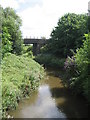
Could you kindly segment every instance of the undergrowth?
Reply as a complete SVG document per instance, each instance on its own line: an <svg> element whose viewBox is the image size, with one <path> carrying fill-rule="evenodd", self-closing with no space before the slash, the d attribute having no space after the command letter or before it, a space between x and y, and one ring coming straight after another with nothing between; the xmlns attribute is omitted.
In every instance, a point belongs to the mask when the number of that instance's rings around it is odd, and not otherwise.
<svg viewBox="0 0 90 120"><path fill-rule="evenodd" d="M35 60L41 64L42 64L52 67L59 68L63 68L65 60L65 58L60 59L60 58L55 57L54 55L48 54L39 54L39 55L35 57Z"/></svg>
<svg viewBox="0 0 90 120"><path fill-rule="evenodd" d="M32 91L38 87L39 85L39 81L43 78L44 74L44 70L42 66L41 66L36 62L32 59L28 57L18 56L17 56L13 54L9 53L5 55L2 62L2 98L3 118L7 117L6 116L7 111L13 109L15 109L17 106L19 101L24 97L28 96L30 93Z"/></svg>

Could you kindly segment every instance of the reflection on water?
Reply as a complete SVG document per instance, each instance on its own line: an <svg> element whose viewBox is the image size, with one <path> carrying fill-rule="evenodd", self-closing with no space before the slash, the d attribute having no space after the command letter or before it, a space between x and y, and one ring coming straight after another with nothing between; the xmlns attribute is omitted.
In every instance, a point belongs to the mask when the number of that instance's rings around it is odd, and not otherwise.
<svg viewBox="0 0 90 120"><path fill-rule="evenodd" d="M54 118L52 117L57 118L61 118L59 117L64 118L66 117L65 114L60 111L56 106L55 99L52 99L52 95L50 91L50 89L48 85L44 85L40 86L39 90L39 94L37 103L40 103L38 107L40 108L38 110L42 109L41 110L40 112L39 110L40 114L38 115L44 115L42 116L40 117L50 118Z"/></svg>
<svg viewBox="0 0 90 120"><path fill-rule="evenodd" d="M37 91L33 92L29 99L24 100L21 102L19 104L18 108L16 110L9 112L12 115L16 118L83 118L87 117L87 107L84 102L81 98L76 98L70 94L70 90L69 92L65 87L64 89L62 82L59 77L55 77L55 76L51 71L49 72L48 73L47 78L44 79L46 80L43 80L40 86Z"/></svg>
<svg viewBox="0 0 90 120"><path fill-rule="evenodd" d="M41 85L38 90L38 96L36 93L37 99L36 97L36 101L32 101L28 99L28 100L23 101L21 105L20 103L19 106L16 111L14 111L13 110L12 115L17 118L22 118L20 117L25 118L64 118L66 117L65 114L60 111L56 106L55 99L52 99L52 95L50 91L50 89L48 85ZM35 98L35 96L30 96L33 97Z"/></svg>

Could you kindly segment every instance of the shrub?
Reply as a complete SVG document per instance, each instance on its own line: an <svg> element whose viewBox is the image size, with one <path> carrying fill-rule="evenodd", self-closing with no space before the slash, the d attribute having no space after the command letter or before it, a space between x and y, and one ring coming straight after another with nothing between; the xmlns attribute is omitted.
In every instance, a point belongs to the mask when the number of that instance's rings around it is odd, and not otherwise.
<svg viewBox="0 0 90 120"><path fill-rule="evenodd" d="M77 52L75 56L77 65L80 73L79 77L82 82L82 88L83 94L84 94L87 99L89 94L88 93L90 90L89 86L90 88L90 82L89 81L90 77L89 73L90 73L89 69L90 63L90 33L87 34L85 34L86 39L83 44L83 45L79 50L78 48ZM88 100L90 101L90 97Z"/></svg>
<svg viewBox="0 0 90 120"><path fill-rule="evenodd" d="M75 85L74 82L76 79L75 77L79 74L79 71L78 71L75 59L75 56L69 57L69 55L66 59L65 63L64 64L64 68L66 71L66 79L68 80L67 83L69 87L73 87Z"/></svg>
<svg viewBox="0 0 90 120"><path fill-rule="evenodd" d="M89 102L90 100L89 93L90 89L89 86L90 88L90 83L89 81L90 77L89 73L90 59L90 33L89 33L85 35L86 39L86 40L83 41L83 46L79 49L77 49L77 53L73 56L71 58L69 57L66 59L65 66L64 66L66 70L69 87L73 89L75 94L80 93L84 95L88 100Z"/></svg>
<svg viewBox="0 0 90 120"><path fill-rule="evenodd" d="M19 100L23 97L24 97L28 96L33 89L36 89L39 84L39 81L43 78L44 74L44 70L40 65L30 58L21 56L17 56L13 54L9 53L6 53L4 57L2 63L2 100L3 116L4 116L7 110L11 109L15 109L17 107Z"/></svg>
<svg viewBox="0 0 90 120"><path fill-rule="evenodd" d="M30 45L27 46L23 45L23 56L26 57L34 58L32 50L32 46Z"/></svg>
<svg viewBox="0 0 90 120"><path fill-rule="evenodd" d="M5 27L3 27L2 30L3 31L2 38L2 56L4 56L4 54L11 51L12 49L12 42L10 41L11 37L9 33L8 34L8 29Z"/></svg>
<svg viewBox="0 0 90 120"><path fill-rule="evenodd" d="M64 58L61 59L54 56L50 54L41 54L35 57L36 62L37 61L42 64L43 64L53 67L63 68L65 60Z"/></svg>

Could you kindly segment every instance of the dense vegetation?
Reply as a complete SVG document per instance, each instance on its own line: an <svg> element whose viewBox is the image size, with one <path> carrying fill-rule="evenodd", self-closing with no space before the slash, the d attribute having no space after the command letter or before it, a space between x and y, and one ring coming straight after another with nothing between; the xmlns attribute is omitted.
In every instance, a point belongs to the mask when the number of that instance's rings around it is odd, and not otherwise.
<svg viewBox="0 0 90 120"><path fill-rule="evenodd" d="M32 47L30 46L24 46L20 29L21 24L21 20L19 17L12 8L8 8L2 9L4 8L0 7L1 12L0 16L2 20L2 29L0 29L1 33L0 36L2 39L2 44L0 44L1 45L0 48L2 47L2 64L1 62L2 70L2 112L3 118L8 117L7 111L13 109L15 109L17 106L19 101L30 94L31 92L39 86L39 81L41 80L44 75L44 70L42 66L41 66L33 60L33 55L31 51ZM0 108L0 112L1 114L1 110ZM0 101L1 103L1 98ZM1 54L1 50L0 52ZM1 81L0 83L1 85ZM1 93L0 95L1 97ZM1 109L1 105L0 107Z"/></svg>
<svg viewBox="0 0 90 120"><path fill-rule="evenodd" d="M3 9L0 5L1 14L3 15L0 16L2 21L2 34L3 32L2 37L2 45L3 43L2 52L3 56L4 54L5 53L9 51L13 52L11 53L21 54L23 47L22 49L23 43L22 37L20 29L21 24L21 20L20 18L15 12L12 8L7 8Z"/></svg>
<svg viewBox="0 0 90 120"><path fill-rule="evenodd" d="M66 58L68 54L69 55L71 56L72 54L70 50L71 50L75 51L78 48L80 48L83 42L82 43L83 35L88 32L87 23L88 16L87 18L87 16L82 14L78 15L73 13L72 14L68 13L70 14L66 14L60 18L58 22L56 27L53 30L51 34L51 37L48 45L47 46L47 51L55 55L56 56L61 57L62 59L62 57Z"/></svg>
<svg viewBox="0 0 90 120"><path fill-rule="evenodd" d="M71 90L72 88L73 93L76 94L80 94L84 95L87 100L90 101L90 97L88 97L89 87L90 86L89 81L90 77L89 75L90 57L90 21L90 17L86 16L88 15L82 14L78 15L73 13L68 13L70 14L66 14L60 18L56 27L52 30L50 41L49 39L48 44L41 49L41 55L36 56L36 60L43 64L44 64L56 67L63 68L64 70L64 75L65 79L64 81Z"/></svg>
<svg viewBox="0 0 90 120"><path fill-rule="evenodd" d="M2 103L2 84L1 84L1 77L3 77L1 76L1 63L0 63L0 108L2 108L2 104L1 103ZM0 109L0 116L2 116L2 109ZM1 58L1 55L0 55L0 58ZM1 62L1 61L0 62Z"/></svg>
<svg viewBox="0 0 90 120"><path fill-rule="evenodd" d="M45 66L48 66L56 68L63 68L65 60L65 58L60 59L55 56L51 54L41 54L37 56L36 55L35 60L41 64L43 64L45 68Z"/></svg>
<svg viewBox="0 0 90 120"><path fill-rule="evenodd" d="M44 70L40 65L30 58L21 56L17 56L13 54L8 53L7 55L6 53L4 59L3 57L2 68L2 100L3 114L4 116L4 112L8 111L6 110L15 109L17 106L19 101L24 97L25 97L30 94L32 90L36 88L39 84L39 82L42 78L44 74Z"/></svg>
<svg viewBox="0 0 90 120"><path fill-rule="evenodd" d="M69 57L66 59L65 66L64 65L67 75L67 80L68 80L67 82L70 88L74 90L73 91L76 95L77 93L79 94L83 94L90 102L90 98L88 92L89 94L90 88L89 90L90 85L89 81L90 77L89 74L90 58L90 33L85 35L86 39L86 41L85 39L83 45L79 50L78 48L76 54L71 57L71 58Z"/></svg>
<svg viewBox="0 0 90 120"><path fill-rule="evenodd" d="M35 59L41 63L51 66L55 67L64 68L65 72L66 80L68 81L64 81L67 83L68 87L72 89L72 92L73 90L75 94L83 94L90 102L90 97L88 97L88 89L90 85L88 81L90 77L88 73L89 73L90 59L90 27L89 29L90 24L89 17L88 19L87 15L82 15L84 14L79 15L72 13L73 14L68 13L70 14L66 14L60 18L56 27L52 31L50 40L49 40L47 45L42 48L42 54L37 56ZM0 15L2 22L2 30L0 30L2 33L2 63L2 97L3 113L3 117L6 117L6 114L7 110L11 109L15 109L17 105L20 100L21 99L26 96L34 89L39 85L39 82L42 78L44 74L44 69L37 63L31 58L35 58L34 57L31 51L32 47L31 46L27 47L23 46L23 42L21 33L20 28L21 24L21 20L19 16L16 14L14 10L10 8L5 8L4 10L1 6L0 9ZM0 32L0 37L1 37L1 33Z"/></svg>
<svg viewBox="0 0 90 120"><path fill-rule="evenodd" d="M78 69L79 73L79 80L77 80L81 82L81 89L83 93L87 98L90 102L89 91L90 93L90 82L89 81L90 77L89 73L90 73L89 69L90 63L90 33L89 33L85 35L86 39L84 42L82 47L78 50L77 51L76 55L75 56ZM79 86L78 88L80 88Z"/></svg>

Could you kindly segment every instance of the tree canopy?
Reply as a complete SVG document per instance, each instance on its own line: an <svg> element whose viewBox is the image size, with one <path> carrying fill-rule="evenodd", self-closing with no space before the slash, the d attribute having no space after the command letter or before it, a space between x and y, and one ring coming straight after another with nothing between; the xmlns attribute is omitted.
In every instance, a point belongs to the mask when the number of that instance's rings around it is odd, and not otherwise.
<svg viewBox="0 0 90 120"><path fill-rule="evenodd" d="M87 33L88 32L87 21L88 18L87 15L81 14L78 15L73 13L70 13L66 14L60 18L57 25L53 30L51 34L51 38L50 38L48 47L50 52L51 52L57 56L63 57L67 57L67 55L71 55L70 49L71 51L71 49L75 51L78 48L80 48L83 42L82 41L84 34L85 33Z"/></svg>
<svg viewBox="0 0 90 120"><path fill-rule="evenodd" d="M20 27L22 24L21 23L21 19L20 18L13 9L8 7L8 8L3 9L2 7L2 17L1 15L2 19L2 33L5 35L2 35L2 38L3 42L1 43L7 44L5 43L9 40L11 43L12 41L12 51L11 49L12 53L21 54L23 41L22 39L21 30L20 32ZM6 37L9 35L10 36L10 40L9 37ZM7 41L4 39L9 39ZM7 35L4 34L8 33L7 34ZM8 53L8 50L7 51Z"/></svg>

